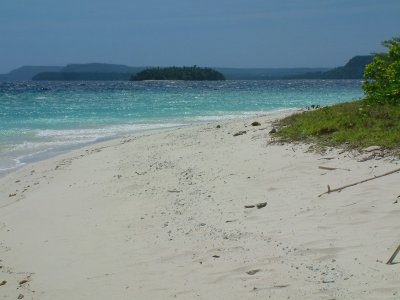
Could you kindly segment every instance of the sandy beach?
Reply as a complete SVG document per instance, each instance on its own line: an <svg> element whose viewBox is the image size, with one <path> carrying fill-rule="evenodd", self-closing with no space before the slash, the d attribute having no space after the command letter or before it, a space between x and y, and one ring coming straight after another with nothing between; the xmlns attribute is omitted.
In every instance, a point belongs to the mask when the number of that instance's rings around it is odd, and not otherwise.
<svg viewBox="0 0 400 300"><path fill-rule="evenodd" d="M273 119L283 116L279 114L141 133L88 147L54 158L29 165L0 179L0 299L270 299L400 299L400 253L391 265L385 264L400 243L400 172L379 178L335 192L318 196L326 191L366 179L400 168L399 160L389 157L381 157L379 150L360 154L331 149L322 154L309 152L306 145L280 145L269 143ZM251 126L256 120L261 126Z"/></svg>

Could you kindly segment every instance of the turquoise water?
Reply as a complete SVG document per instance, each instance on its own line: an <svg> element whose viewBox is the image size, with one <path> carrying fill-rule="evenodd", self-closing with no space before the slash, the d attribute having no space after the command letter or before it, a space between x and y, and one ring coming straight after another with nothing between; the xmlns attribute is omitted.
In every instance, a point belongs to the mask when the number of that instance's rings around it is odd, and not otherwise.
<svg viewBox="0 0 400 300"><path fill-rule="evenodd" d="M287 109L303 108L313 104L326 105L360 98L363 94L359 80L279 80L275 81L174 82L170 81L128 82L16 82L12 83L0 82L0 172L4 172L30 162L46 158L70 149L141 130L169 127L263 113Z"/></svg>

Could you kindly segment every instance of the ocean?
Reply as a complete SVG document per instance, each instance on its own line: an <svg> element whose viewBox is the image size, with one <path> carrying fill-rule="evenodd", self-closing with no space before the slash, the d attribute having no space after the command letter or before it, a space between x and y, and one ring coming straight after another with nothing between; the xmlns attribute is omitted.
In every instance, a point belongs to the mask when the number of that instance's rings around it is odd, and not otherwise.
<svg viewBox="0 0 400 300"><path fill-rule="evenodd" d="M302 108L313 105L325 106L340 102L355 100L363 96L360 80L274 80L270 81L224 81L202 82L162 81L129 82L0 82L0 176L25 164L44 159L93 143L130 134L134 132L153 129L172 127L259 114L267 114L275 111Z"/></svg>

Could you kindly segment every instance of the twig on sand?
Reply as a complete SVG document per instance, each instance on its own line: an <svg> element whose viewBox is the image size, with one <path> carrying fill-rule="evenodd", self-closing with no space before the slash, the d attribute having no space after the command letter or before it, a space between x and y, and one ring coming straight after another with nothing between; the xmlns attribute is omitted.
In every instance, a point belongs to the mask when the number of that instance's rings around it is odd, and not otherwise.
<svg viewBox="0 0 400 300"><path fill-rule="evenodd" d="M267 202L262 202L264 203L260 203L252 205L246 205L243 207L248 208L253 208L257 207L257 209L260 209L266 206L267 204Z"/></svg>
<svg viewBox="0 0 400 300"><path fill-rule="evenodd" d="M317 168L325 170L342 170L351 171L350 169L344 168L332 167L320 166Z"/></svg>
<svg viewBox="0 0 400 300"><path fill-rule="evenodd" d="M393 254L388 261L387 264L391 265L392 263L393 265L393 261L397 255L400 251L400 245L399 245Z"/></svg>
<svg viewBox="0 0 400 300"><path fill-rule="evenodd" d="M379 175L360 181L350 184L343 186L338 188L332 189L328 186L328 191L325 192L317 196L320 197L325 194L328 194L332 192L339 192L344 189L349 187L357 185L371 180L375 179L392 174L400 171L400 168L393 170L383 174Z"/></svg>

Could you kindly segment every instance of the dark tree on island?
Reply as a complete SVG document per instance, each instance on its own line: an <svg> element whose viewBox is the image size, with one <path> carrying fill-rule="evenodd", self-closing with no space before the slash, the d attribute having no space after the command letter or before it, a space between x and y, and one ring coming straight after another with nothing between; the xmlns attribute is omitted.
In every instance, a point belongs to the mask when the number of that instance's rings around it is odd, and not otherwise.
<svg viewBox="0 0 400 300"><path fill-rule="evenodd" d="M156 80L173 80L196 81L207 81L226 80L223 74L217 71L210 68L201 68L196 66L190 67L180 67L152 68L146 69L136 74L131 76L130 81Z"/></svg>

